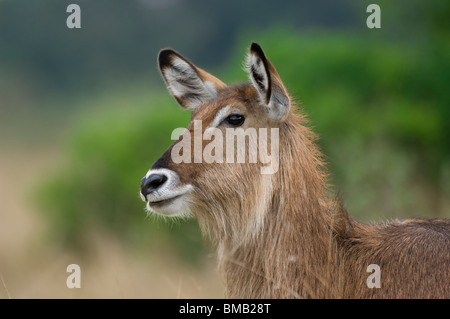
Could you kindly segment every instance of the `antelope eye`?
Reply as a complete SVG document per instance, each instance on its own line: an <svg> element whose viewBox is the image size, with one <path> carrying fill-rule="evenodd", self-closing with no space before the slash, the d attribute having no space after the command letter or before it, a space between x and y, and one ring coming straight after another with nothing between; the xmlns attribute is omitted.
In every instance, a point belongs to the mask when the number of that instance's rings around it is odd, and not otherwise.
<svg viewBox="0 0 450 319"><path fill-rule="evenodd" d="M226 123L232 126L237 127L241 126L244 122L245 121L245 117L243 115L235 114L230 114L225 120Z"/></svg>

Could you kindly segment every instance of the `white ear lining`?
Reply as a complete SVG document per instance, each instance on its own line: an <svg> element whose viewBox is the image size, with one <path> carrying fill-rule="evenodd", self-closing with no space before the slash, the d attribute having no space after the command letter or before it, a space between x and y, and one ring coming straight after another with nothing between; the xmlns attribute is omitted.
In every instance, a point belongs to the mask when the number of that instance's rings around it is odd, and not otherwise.
<svg viewBox="0 0 450 319"><path fill-rule="evenodd" d="M288 112L290 107L290 103L289 98L283 88L274 85L273 80L269 81L270 74L268 74L263 61L257 54L251 52L247 55L246 64L246 70L253 85L258 92L262 103L266 104L266 109L270 118L277 121L282 120ZM269 90L270 97L267 103L267 95Z"/></svg>
<svg viewBox="0 0 450 319"><path fill-rule="evenodd" d="M252 83L261 95L265 97L266 93L269 88L269 82L268 75L265 68L262 60L256 55L252 53L247 54L246 66L246 70Z"/></svg>
<svg viewBox="0 0 450 319"><path fill-rule="evenodd" d="M183 99L185 103L187 103L186 107L193 110L203 103L216 97L217 93L212 83L208 82L203 82L190 64L183 60L177 57L172 62L171 66L164 69L163 73L167 83L169 91L178 99Z"/></svg>

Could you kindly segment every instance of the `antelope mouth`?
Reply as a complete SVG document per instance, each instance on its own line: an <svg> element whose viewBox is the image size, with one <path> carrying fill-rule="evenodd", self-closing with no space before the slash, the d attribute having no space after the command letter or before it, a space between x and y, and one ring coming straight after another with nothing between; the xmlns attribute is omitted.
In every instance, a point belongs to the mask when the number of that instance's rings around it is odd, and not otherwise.
<svg viewBox="0 0 450 319"><path fill-rule="evenodd" d="M173 197L159 200L151 201L148 202L148 204L150 207L154 206L158 207L168 204L172 203L172 202L178 198L179 198L185 194L180 194L182 195L177 195Z"/></svg>
<svg viewBox="0 0 450 319"><path fill-rule="evenodd" d="M179 194L172 197L161 199L156 199L147 202L146 209L149 213L152 213L169 217L177 217L175 216L184 217L188 217L192 215L190 211L189 205L190 201L189 191L187 191L182 194Z"/></svg>
<svg viewBox="0 0 450 319"><path fill-rule="evenodd" d="M149 212L161 215L170 216L186 216L190 215L190 211L189 206L191 202L191 193L193 189L193 186L189 184L182 184L177 173L171 170L163 168L158 169L151 169L141 182L141 190L140 194L141 198L146 204L146 210Z"/></svg>
<svg viewBox="0 0 450 319"><path fill-rule="evenodd" d="M193 186L189 185L180 189L170 192L172 194L163 194L166 196L155 196L156 194L152 196L147 195L147 200L146 209L148 212L166 216L171 217L179 216L182 217L187 217L191 216L189 205L191 196L192 187Z"/></svg>

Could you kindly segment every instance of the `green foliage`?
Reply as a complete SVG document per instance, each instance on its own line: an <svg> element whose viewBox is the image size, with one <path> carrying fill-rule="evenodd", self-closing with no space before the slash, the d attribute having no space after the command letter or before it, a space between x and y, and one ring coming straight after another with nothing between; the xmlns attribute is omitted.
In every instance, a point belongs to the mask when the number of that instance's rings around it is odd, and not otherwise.
<svg viewBox="0 0 450 319"><path fill-rule="evenodd" d="M450 121L448 109L449 88L441 82L450 77L447 59L448 55L428 49L407 50L400 44L346 35L300 35L285 29L276 29L252 38L260 43L277 69L292 95L301 101L300 105L309 115L315 131L319 133L321 146L329 161L334 183L342 192L351 215L364 220L382 219L388 217L431 216L450 216L446 200L449 184L443 176L449 170L448 125ZM143 93L144 98L122 98L121 93L115 92L108 98L98 100L85 117L81 117L68 147L69 153L66 168L40 191L44 211L48 211L55 233L67 243L82 245L84 230L95 224L112 231L135 244L140 242L143 246L162 237L172 241L183 255L193 259L201 253L200 235L195 221L178 223L144 219L143 205L138 196L140 178L171 143L170 136L173 128L186 126L191 113L181 111L167 92L162 95ZM244 37L237 47L235 56L229 63L224 79L245 79L239 67L251 39Z"/></svg>

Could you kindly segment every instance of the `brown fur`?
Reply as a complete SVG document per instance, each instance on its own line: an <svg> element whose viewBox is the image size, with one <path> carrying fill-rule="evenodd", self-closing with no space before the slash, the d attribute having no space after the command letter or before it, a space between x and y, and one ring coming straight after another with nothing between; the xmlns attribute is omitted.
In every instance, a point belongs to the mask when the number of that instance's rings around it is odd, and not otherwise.
<svg viewBox="0 0 450 319"><path fill-rule="evenodd" d="M195 190L191 205L202 230L217 245L220 268L226 289L226 296L233 298L450 298L450 220L408 220L379 225L367 225L352 220L338 201L328 199L325 168L322 156L315 143L316 137L307 126L305 116L292 106L286 119L280 122L274 122L264 116L255 88L251 85L245 84L232 87L218 87L218 97L201 105L193 114L193 120L202 118L204 128L212 121L218 110L230 104L246 116L245 127L278 127L280 131L280 167L278 172L272 175L261 175L259 171L261 164L175 164L170 161L170 148L164 155L167 159L167 167L178 173L182 182L192 184ZM367 288L366 281L370 274L366 270L370 264L378 264L381 270L381 288ZM276 71L272 71L272 82L285 89ZM193 135L192 122L188 128Z"/></svg>

